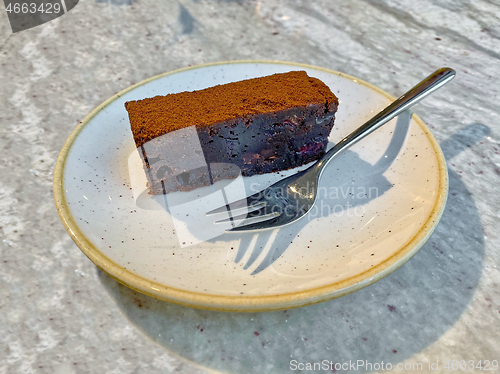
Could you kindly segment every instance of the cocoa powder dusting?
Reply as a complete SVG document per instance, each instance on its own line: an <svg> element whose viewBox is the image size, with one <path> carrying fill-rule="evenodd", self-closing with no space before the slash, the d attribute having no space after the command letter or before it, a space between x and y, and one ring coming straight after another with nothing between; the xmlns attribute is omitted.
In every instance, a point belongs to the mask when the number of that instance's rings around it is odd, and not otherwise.
<svg viewBox="0 0 500 374"><path fill-rule="evenodd" d="M203 127L240 117L273 112L300 106L304 107L313 104L322 103L327 108L339 101L326 85L318 79L309 77L305 71L295 71L287 73L279 74L221 85L197 91L172 94L124 103L128 113L135 142L138 147L150 140L169 132L191 126Z"/></svg>

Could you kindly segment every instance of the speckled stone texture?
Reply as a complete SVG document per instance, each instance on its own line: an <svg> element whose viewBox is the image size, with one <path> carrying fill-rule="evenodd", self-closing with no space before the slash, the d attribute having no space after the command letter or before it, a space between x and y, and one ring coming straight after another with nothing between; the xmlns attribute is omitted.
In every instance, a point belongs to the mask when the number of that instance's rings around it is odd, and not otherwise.
<svg viewBox="0 0 500 374"><path fill-rule="evenodd" d="M214 371L232 373L289 373L291 360L304 362L364 360L395 365L423 363L423 372L428 372L428 363L438 361L443 373L446 360L500 360L500 242L498 234L500 219L499 177L500 101L500 2L496 0L447 0L235 1L200 0L164 1L142 0L81 1L70 13L36 28L12 34L3 5L0 10L0 260L0 373L204 373ZM98 271L71 240L59 220L52 198L52 174L58 153L71 131L93 108L113 94L141 80L177 68L207 62L241 59L273 59L306 63L341 71L368 81L396 96L439 67L450 66L458 72L453 82L414 108L435 134L449 162L450 197L440 225L425 246L403 267L375 284L343 298L294 310L255 314L241 314L201 311L161 302L133 292Z"/></svg>

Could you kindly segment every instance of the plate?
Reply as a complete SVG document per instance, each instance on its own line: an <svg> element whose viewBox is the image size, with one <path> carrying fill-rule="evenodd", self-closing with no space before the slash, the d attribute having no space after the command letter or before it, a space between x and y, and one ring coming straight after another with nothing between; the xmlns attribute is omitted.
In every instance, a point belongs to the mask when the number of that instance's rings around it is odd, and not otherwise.
<svg viewBox="0 0 500 374"><path fill-rule="evenodd" d="M144 175L131 134L124 102L164 94L201 89L219 84L294 70L302 70L326 83L340 100L335 126L330 135L330 146L341 139L396 98L361 80L342 73L303 64L262 61L238 61L195 66L170 72L145 80L113 96L90 113L69 136L59 156L54 173L54 198L60 217L70 236L95 265L128 287L157 298L197 308L230 311L265 311L303 306L342 296L373 283L398 268L419 250L435 229L445 206L448 188L447 171L442 151L427 127L416 115L406 112L360 142L331 162L321 180L319 199L310 213L297 222L277 230L240 234L216 232L199 240L198 229L178 221L165 203L144 193ZM236 179L249 193L264 187L297 170ZM196 192L199 199L214 200L231 181L223 181ZM206 234L212 226L205 223L197 227Z"/></svg>

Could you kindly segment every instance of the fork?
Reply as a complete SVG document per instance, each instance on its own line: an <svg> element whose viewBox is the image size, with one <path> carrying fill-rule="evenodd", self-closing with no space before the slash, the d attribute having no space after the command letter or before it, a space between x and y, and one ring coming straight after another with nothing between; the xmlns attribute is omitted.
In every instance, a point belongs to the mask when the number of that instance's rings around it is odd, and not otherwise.
<svg viewBox="0 0 500 374"><path fill-rule="evenodd" d="M362 139L454 78L456 74L452 68L441 68L426 78L383 110L336 144L314 164L306 169L281 180L259 192L245 198L205 213L207 216L216 215L220 213L229 213L229 218L216 221L216 224L231 221L233 228L225 232L233 232L256 231L278 228L292 223L305 216L314 205L317 195L319 180L328 163L337 155Z"/></svg>

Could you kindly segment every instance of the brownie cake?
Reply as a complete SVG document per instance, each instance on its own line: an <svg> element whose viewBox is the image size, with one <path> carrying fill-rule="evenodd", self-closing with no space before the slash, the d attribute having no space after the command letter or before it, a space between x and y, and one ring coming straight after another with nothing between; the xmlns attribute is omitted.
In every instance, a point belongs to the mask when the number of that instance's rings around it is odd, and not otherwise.
<svg viewBox="0 0 500 374"><path fill-rule="evenodd" d="M187 191L226 178L233 178L240 174L248 176L293 168L318 159L324 154L338 105L338 99L322 81L308 76L305 71L294 71L221 85L197 91L166 95L124 103L130 119L132 133L145 167L151 193L158 194L179 190Z"/></svg>

